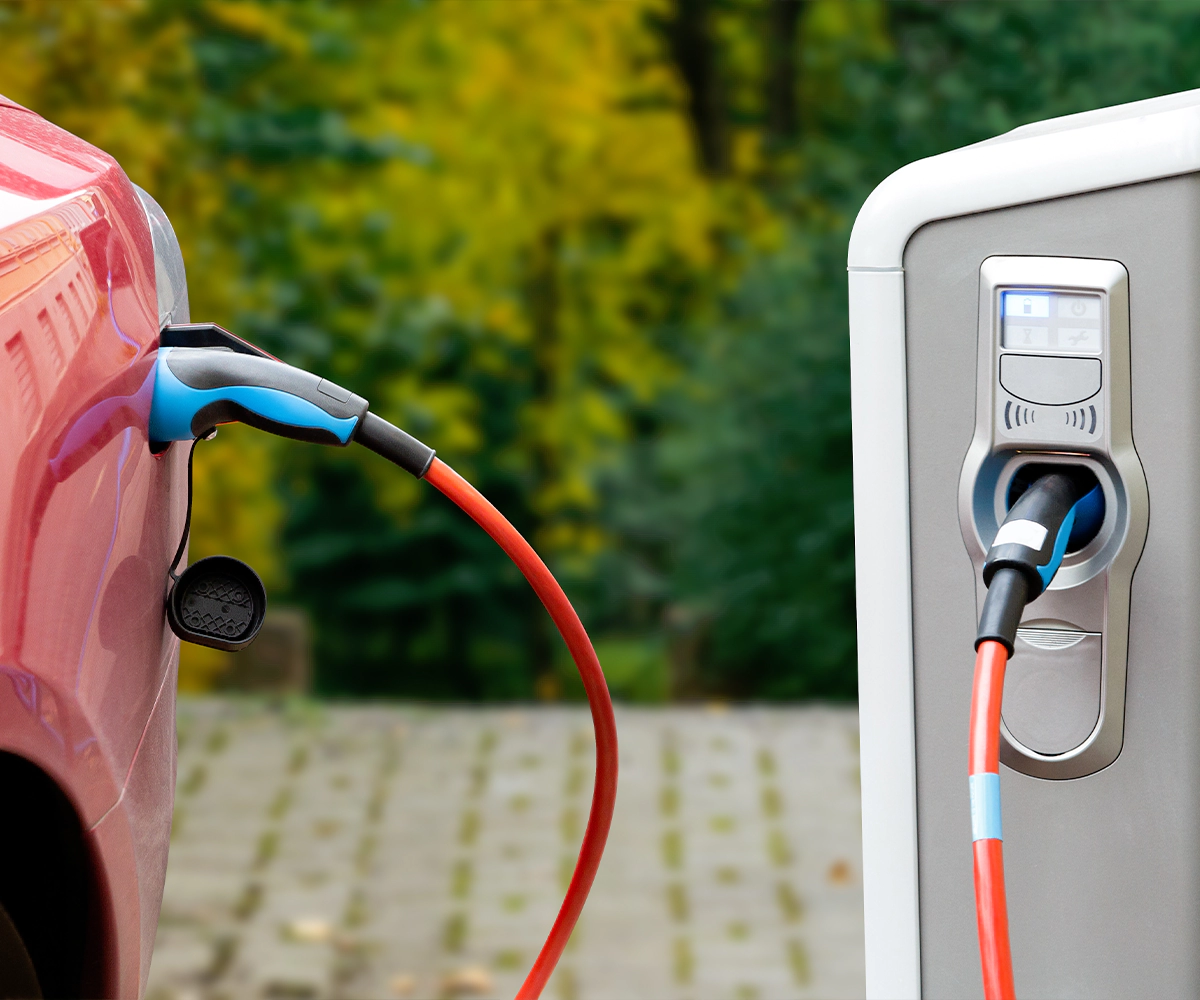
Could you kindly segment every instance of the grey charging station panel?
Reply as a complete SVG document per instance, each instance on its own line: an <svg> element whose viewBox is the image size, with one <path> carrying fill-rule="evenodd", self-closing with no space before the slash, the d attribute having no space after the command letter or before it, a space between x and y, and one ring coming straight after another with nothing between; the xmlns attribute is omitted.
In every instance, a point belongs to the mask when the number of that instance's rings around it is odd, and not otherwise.
<svg viewBox="0 0 1200 1000"><path fill-rule="evenodd" d="M921 977L925 997L964 998L981 996L974 910L970 818L965 803L966 748L977 603L977 571L965 546L955 499L977 425L981 272L990 257L1056 257L1118 262L1128 277L1130 423L1149 503L1145 543L1131 576L1121 741L1111 762L1082 776L1051 780L1003 766L1001 776L1009 911L1017 992L1022 997L1200 997L1200 851L1195 848L1200 778L1200 176L1188 175L930 223L913 234L904 254L910 486ZM1067 640L1095 649L1102 627L1059 628L1027 620L1013 670L1023 655L1030 698L1050 697L1065 680L1041 670L1034 652ZM1088 725L1088 706L1067 700L1063 726L1039 733L1045 718L1028 721L1022 737L1059 751Z"/></svg>
<svg viewBox="0 0 1200 1000"><path fill-rule="evenodd" d="M1146 536L1148 513L1147 487L1132 439L1128 273L1119 261L1055 256L989 256L979 269L976 429L959 481L959 519L963 538L976 569L977 616L987 594L981 573L986 555L1011 504L1013 482L1059 466L1093 476L1103 498L1104 516L1094 536L1068 552L1049 588L1026 608L1004 685L1001 760L1014 769L1046 779L1079 778L1110 765L1122 749L1130 582Z"/></svg>

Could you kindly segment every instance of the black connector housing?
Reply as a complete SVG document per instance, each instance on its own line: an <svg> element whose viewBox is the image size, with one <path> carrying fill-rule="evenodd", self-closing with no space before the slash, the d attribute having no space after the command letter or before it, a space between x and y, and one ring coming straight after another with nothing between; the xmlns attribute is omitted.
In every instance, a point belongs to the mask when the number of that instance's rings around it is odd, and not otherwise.
<svg viewBox="0 0 1200 1000"><path fill-rule="evenodd" d="M367 412L356 428L353 440L401 467L419 479L425 476L435 457L435 450L373 413Z"/></svg>
<svg viewBox="0 0 1200 1000"><path fill-rule="evenodd" d="M1009 512L988 553L983 568L983 580L988 589L980 619L975 646L987 640L1001 642L1013 656L1017 628L1026 605L1041 595L1052 580L1061 563L1069 534L1072 510L1089 487L1079 476L1063 469L1042 475L1026 489Z"/></svg>
<svg viewBox="0 0 1200 1000"><path fill-rule="evenodd" d="M976 650L982 642L990 640L1000 642L1007 650L1010 657L1014 654L1016 633L1021 617L1028 602L1028 587L1025 575L1020 570L1005 567L995 571L986 596L980 618L975 645Z"/></svg>
<svg viewBox="0 0 1200 1000"><path fill-rule="evenodd" d="M1033 600L1042 593L1049 582L1046 571L1050 566L1048 577L1052 578L1055 571L1056 548L1065 547L1066 538L1060 539L1061 527L1082 494L1076 477L1066 472L1052 472L1041 477L1025 491L1009 512L984 562L982 579L990 587L994 573L1003 568L1013 568L1025 574L1028 586L1028 600ZM1036 546L1007 539L1018 534L1010 531L1015 522L1029 522L1044 529ZM1061 560L1062 552L1057 551L1057 559Z"/></svg>
<svg viewBox="0 0 1200 1000"><path fill-rule="evenodd" d="M159 341L161 347L223 348L238 353L275 360L273 356L214 323L198 323L196 324L171 324L161 329Z"/></svg>

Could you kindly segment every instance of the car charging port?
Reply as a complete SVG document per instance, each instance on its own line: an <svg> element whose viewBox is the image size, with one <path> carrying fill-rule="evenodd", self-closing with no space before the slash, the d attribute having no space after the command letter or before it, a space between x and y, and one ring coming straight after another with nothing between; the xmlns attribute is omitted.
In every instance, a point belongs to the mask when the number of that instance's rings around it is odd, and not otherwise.
<svg viewBox="0 0 1200 1000"><path fill-rule="evenodd" d="M1082 498L1076 508L1076 516L1068 539L1066 551L1068 555L1081 551L1099 534L1105 518L1105 505L1104 492L1096 476L1090 468L1082 465L1071 465L1030 463L1021 466L1011 480L1006 500L1007 509L1011 509L1032 483L1049 472L1065 473L1070 475L1076 480Z"/></svg>

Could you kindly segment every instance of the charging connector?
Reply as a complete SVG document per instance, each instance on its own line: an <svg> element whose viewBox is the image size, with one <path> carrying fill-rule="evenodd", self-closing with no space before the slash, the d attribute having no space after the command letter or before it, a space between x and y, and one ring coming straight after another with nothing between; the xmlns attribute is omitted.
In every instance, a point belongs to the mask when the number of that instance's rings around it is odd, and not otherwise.
<svg viewBox="0 0 1200 1000"><path fill-rule="evenodd" d="M1062 563L1077 517L1077 507L1085 495L1079 477L1068 471L1047 472L1025 489L1000 527L984 562L983 579L989 590L982 610L975 646L990 639L1002 643L1011 657L1013 652L1017 626L1025 606L1049 586Z"/></svg>
<svg viewBox="0 0 1200 1000"><path fill-rule="evenodd" d="M1070 476L1074 481L1081 499L1075 506L1075 516L1065 550L1067 555L1079 552L1087 547L1099 534L1104 524L1106 509L1104 491L1093 469L1087 465L1079 464L1030 462L1020 466L1008 484L1006 509L1011 510L1032 484L1051 473L1058 473Z"/></svg>
<svg viewBox="0 0 1200 1000"><path fill-rule="evenodd" d="M557 581L533 549L499 511L423 443L370 411L366 400L318 376L284 364L212 324L164 328L158 355L148 433L156 452L175 440L191 441L209 435L219 423L240 421L283 437L338 446L359 443L418 478L426 480L456 504L496 541L522 572L550 614L577 664L591 710L596 740L596 770L591 810L575 869L553 926L517 996L519 1000L533 1000L541 994L570 938L596 874L612 821L617 787L618 753L614 712L603 671L585 629ZM171 625L182 638L198 642L197 631L184 628L181 615L172 612ZM187 598L182 576L170 596ZM205 645L220 645L205 635ZM231 627L249 627L238 619ZM176 564L184 550L181 541Z"/></svg>

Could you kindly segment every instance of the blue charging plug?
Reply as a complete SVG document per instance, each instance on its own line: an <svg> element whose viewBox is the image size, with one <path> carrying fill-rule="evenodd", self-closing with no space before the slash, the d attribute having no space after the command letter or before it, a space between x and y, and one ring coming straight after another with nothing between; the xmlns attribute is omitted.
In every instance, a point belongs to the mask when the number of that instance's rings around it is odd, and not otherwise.
<svg viewBox="0 0 1200 1000"><path fill-rule="evenodd" d="M149 425L149 440L159 443L202 438L219 424L240 421L280 436L316 443L344 446L350 443L368 410L368 401L329 381L271 358L213 347L161 347L158 352Z"/></svg>

